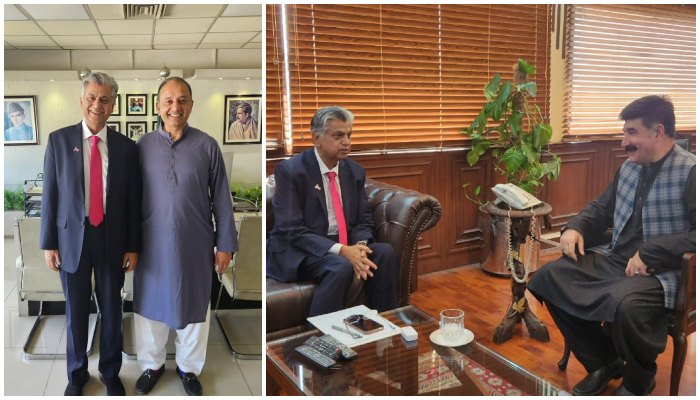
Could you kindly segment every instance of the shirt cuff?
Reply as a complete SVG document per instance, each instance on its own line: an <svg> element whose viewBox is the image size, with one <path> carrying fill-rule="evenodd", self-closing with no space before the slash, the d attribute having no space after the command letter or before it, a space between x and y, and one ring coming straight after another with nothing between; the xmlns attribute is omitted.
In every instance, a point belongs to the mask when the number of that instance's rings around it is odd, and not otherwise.
<svg viewBox="0 0 700 400"><path fill-rule="evenodd" d="M343 245L339 243L335 243L328 251L330 253L337 255L339 255L340 249L341 249Z"/></svg>

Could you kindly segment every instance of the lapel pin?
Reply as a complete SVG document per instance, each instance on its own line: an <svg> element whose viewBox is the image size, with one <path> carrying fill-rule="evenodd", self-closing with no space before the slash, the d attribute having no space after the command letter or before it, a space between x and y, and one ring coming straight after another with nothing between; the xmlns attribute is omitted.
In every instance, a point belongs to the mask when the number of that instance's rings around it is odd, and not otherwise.
<svg viewBox="0 0 700 400"><path fill-rule="evenodd" d="M314 188L319 191L321 190L321 189L317 183Z"/></svg>
<svg viewBox="0 0 700 400"><path fill-rule="evenodd" d="M73 151L75 152L79 152L79 151L78 147L74 147Z"/></svg>

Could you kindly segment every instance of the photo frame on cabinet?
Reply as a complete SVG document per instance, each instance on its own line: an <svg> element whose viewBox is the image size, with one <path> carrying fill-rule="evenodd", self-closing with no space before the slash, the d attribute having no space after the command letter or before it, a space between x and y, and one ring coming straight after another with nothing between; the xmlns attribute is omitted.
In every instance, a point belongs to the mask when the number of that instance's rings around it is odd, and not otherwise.
<svg viewBox="0 0 700 400"><path fill-rule="evenodd" d="M126 101L125 105L126 109L126 116L144 116L148 115L147 111L148 101L148 96L144 94L127 94L126 97Z"/></svg>
<svg viewBox="0 0 700 400"><path fill-rule="evenodd" d="M261 101L262 95L225 95L225 111L224 144L240 144L261 143L262 133L262 126L260 123L262 116Z"/></svg>
<svg viewBox="0 0 700 400"><path fill-rule="evenodd" d="M4 145L35 145L39 144L36 104L36 96L4 96Z"/></svg>
<svg viewBox="0 0 700 400"><path fill-rule="evenodd" d="M125 132L126 136L135 141L139 139L143 135L147 132L147 121L138 121L136 122L126 122L126 130Z"/></svg>

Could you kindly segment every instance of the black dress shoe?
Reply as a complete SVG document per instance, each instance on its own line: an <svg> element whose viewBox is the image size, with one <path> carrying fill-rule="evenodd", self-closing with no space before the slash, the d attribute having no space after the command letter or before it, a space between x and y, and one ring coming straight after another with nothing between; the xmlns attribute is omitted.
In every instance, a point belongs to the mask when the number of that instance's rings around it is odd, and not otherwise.
<svg viewBox="0 0 700 400"><path fill-rule="evenodd" d="M64 392L64 396L82 396L82 390L85 384L88 382L89 378L89 374L86 374L86 376L83 381L73 383L73 384L69 383L66 388Z"/></svg>
<svg viewBox="0 0 700 400"><path fill-rule="evenodd" d="M181 370L176 366L176 371L180 377L183 383L185 390L189 396L202 396L202 387L200 383L194 373L185 373L181 375Z"/></svg>
<svg viewBox="0 0 700 400"><path fill-rule="evenodd" d="M593 396L602 393L611 379L618 379L622 377L624 370L624 362L620 359L618 359L610 364L589 374L577 384L573 388L572 394L576 396Z"/></svg>
<svg viewBox="0 0 700 400"><path fill-rule="evenodd" d="M164 364L157 370L148 369L140 376L135 385L135 392L140 395L145 395L150 392L157 382L162 375L164 374L165 370Z"/></svg>
<svg viewBox="0 0 700 400"><path fill-rule="evenodd" d="M107 392L109 396L125 396L125 389L119 377L117 376L107 378L100 374L100 380L107 388Z"/></svg>
<svg viewBox="0 0 700 400"><path fill-rule="evenodd" d="M655 380L652 380L652 381L647 387L643 394L636 394L630 391L624 386L624 381L613 393L614 396L645 396L652 392L655 389L656 385Z"/></svg>

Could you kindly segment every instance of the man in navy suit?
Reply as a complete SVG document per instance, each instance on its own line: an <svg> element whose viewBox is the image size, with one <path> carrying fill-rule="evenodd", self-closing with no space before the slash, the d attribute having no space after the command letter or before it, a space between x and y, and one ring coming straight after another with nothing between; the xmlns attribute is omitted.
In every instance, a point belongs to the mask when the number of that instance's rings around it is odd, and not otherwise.
<svg viewBox="0 0 700 400"><path fill-rule="evenodd" d="M267 276L281 282L312 281L318 285L313 296L309 316L321 315L342 309L348 289L354 278L366 280L365 287L371 307L383 312L399 306L397 286L398 258L390 245L373 241L373 218L364 187L365 171L358 163L347 158L350 150L353 116L348 110L333 106L318 109L311 122L313 148L280 163L275 169L276 192L273 199L275 223L267 245Z"/></svg>
<svg viewBox="0 0 700 400"><path fill-rule="evenodd" d="M68 384L64 395L82 395L82 388L89 379L87 358L88 326L93 272L97 301L101 311L100 356L99 367L100 379L107 387L108 395L125 395L125 390L118 375L122 364L122 321L120 292L123 286L125 273L130 272L136 265L141 243L141 183L138 153L134 142L105 125L113 109L118 87L114 78L100 72L89 74L82 82L83 92L79 102L85 119L76 125L63 128L50 134L44 159L44 183L42 200L40 248L44 250L47 264L52 270L59 272L66 301L67 362Z"/></svg>

